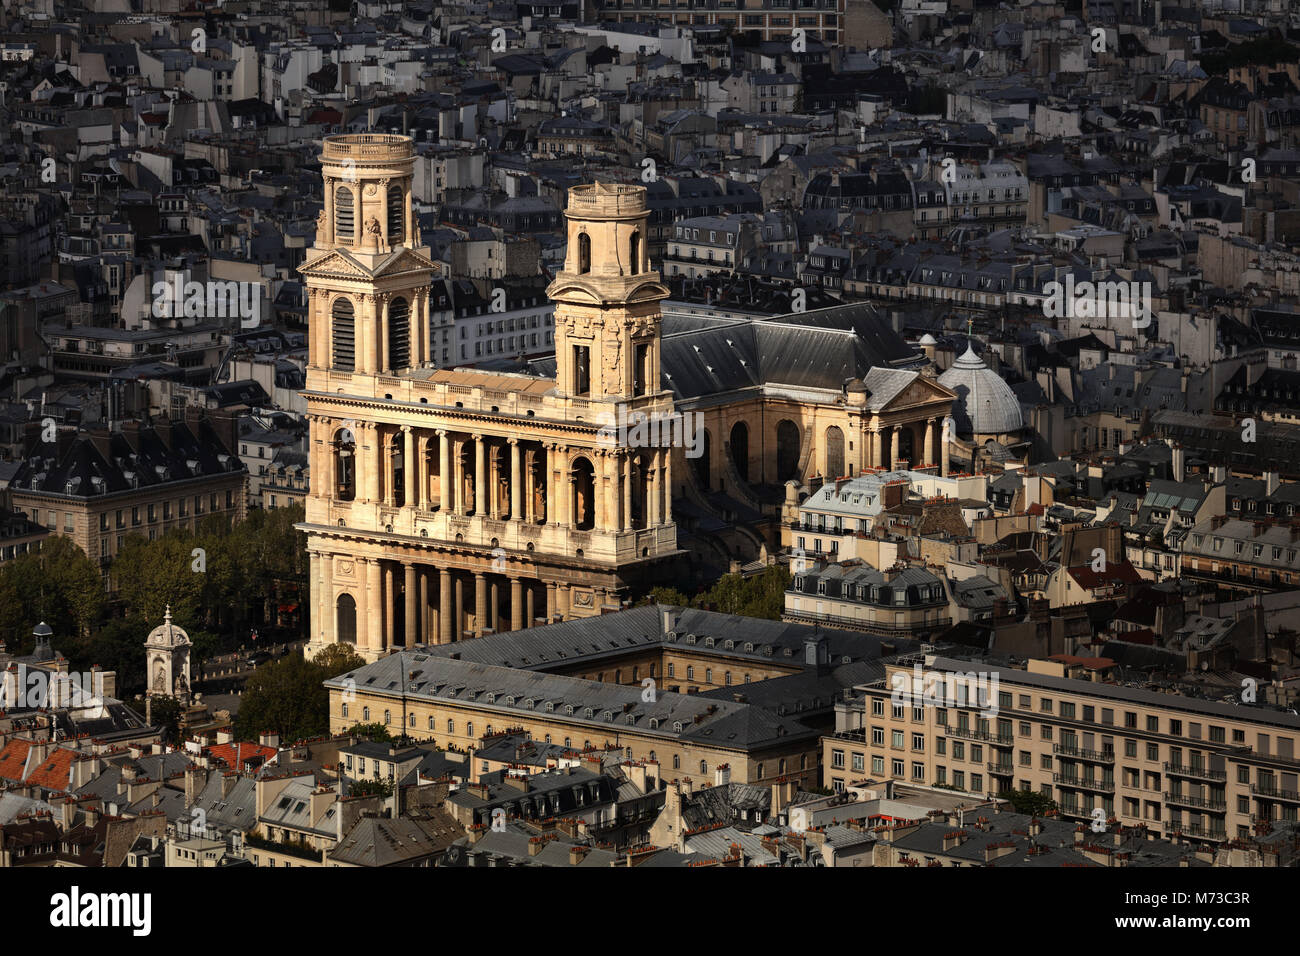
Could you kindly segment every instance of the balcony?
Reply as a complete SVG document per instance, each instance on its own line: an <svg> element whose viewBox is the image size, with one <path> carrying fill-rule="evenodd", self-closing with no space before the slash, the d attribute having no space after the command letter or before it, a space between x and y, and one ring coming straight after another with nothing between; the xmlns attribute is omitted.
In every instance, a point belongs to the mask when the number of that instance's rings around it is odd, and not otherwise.
<svg viewBox="0 0 1300 956"><path fill-rule="evenodd" d="M1209 828L1196 824L1170 824L1169 835L1178 834L1184 837L1220 841L1226 841L1228 836L1225 830Z"/></svg>
<svg viewBox="0 0 1300 956"><path fill-rule="evenodd" d="M1113 750L1101 751L1096 751L1071 745L1057 744L1053 746L1053 753L1058 756L1082 760L1097 763L1113 764L1115 760L1115 755Z"/></svg>
<svg viewBox="0 0 1300 956"><path fill-rule="evenodd" d="M1217 771L1202 767L1180 765L1167 762L1163 764L1165 773L1184 778L1211 781L1226 781L1227 777L1226 771Z"/></svg>
<svg viewBox="0 0 1300 956"><path fill-rule="evenodd" d="M1294 803L1300 803L1300 793L1293 791L1277 789L1265 784L1251 784L1250 789L1251 793L1256 796L1271 799L1281 800Z"/></svg>
<svg viewBox="0 0 1300 956"><path fill-rule="evenodd" d="M1009 734L1001 735L986 731L974 730L967 727L956 727L941 725L940 729L946 736L963 739L990 742L999 745L1008 746L1013 744L1013 735Z"/></svg>
<svg viewBox="0 0 1300 956"><path fill-rule="evenodd" d="M1007 763L988 763L987 768L990 773L995 774L1009 776L1013 776L1015 772L1014 765Z"/></svg>
<svg viewBox="0 0 1300 956"><path fill-rule="evenodd" d="M1172 806L1190 807L1197 809L1220 812L1225 812L1227 808L1226 799L1222 800L1218 799L1197 797L1179 793L1165 792L1163 796L1164 801Z"/></svg>
<svg viewBox="0 0 1300 956"><path fill-rule="evenodd" d="M1053 782L1058 785L1071 788L1111 794L1115 793L1115 785L1113 780L1102 780L1058 773L1054 773Z"/></svg>

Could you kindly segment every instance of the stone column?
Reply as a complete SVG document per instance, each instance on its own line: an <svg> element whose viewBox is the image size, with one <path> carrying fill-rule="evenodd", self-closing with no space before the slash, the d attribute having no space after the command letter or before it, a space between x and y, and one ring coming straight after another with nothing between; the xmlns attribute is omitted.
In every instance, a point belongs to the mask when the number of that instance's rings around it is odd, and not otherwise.
<svg viewBox="0 0 1300 956"><path fill-rule="evenodd" d="M533 627L536 619L535 610L535 587L530 583L526 590L526 611L527 627Z"/></svg>
<svg viewBox="0 0 1300 956"><path fill-rule="evenodd" d="M554 621L558 611L557 596L557 586L555 582L548 582L546 585L547 592L546 596L547 610L546 615L548 623Z"/></svg>
<svg viewBox="0 0 1300 956"><path fill-rule="evenodd" d="M475 468L474 479L475 501L475 515L482 516L487 513L486 504L487 479L485 463L485 441L482 435L476 434L472 436L475 443Z"/></svg>
<svg viewBox="0 0 1300 956"><path fill-rule="evenodd" d="M433 614L430 597L430 575L437 575L436 568L423 567L419 574L419 591L420 613L419 636L420 641L424 643L434 643L435 639L436 629L432 626Z"/></svg>
<svg viewBox="0 0 1300 956"><path fill-rule="evenodd" d="M535 504L536 486L536 476L535 471L537 454L535 450L531 449L524 453L524 488L525 510L524 518L530 525L536 522Z"/></svg>
<svg viewBox="0 0 1300 956"><path fill-rule="evenodd" d="M488 625L495 633L501 631L500 622L500 593L498 578L494 577L489 580L490 590Z"/></svg>
<svg viewBox="0 0 1300 956"><path fill-rule="evenodd" d="M309 551L309 578L312 600L308 631L309 641L314 642L319 639L324 619L323 606L324 583L322 579L322 562L320 553Z"/></svg>
<svg viewBox="0 0 1300 956"><path fill-rule="evenodd" d="M445 644L453 641L453 623L455 616L455 602L452 592L452 571L448 569L442 569L439 575L440 581L439 610L438 614L439 630L439 643Z"/></svg>
<svg viewBox="0 0 1300 956"><path fill-rule="evenodd" d="M368 559L358 558L355 562L354 571L358 582L355 618L356 636L356 646L359 652L369 647L369 643L371 631L370 612L371 602L369 598L370 580Z"/></svg>
<svg viewBox="0 0 1300 956"><path fill-rule="evenodd" d="M559 483L556 471L558 457L557 453L558 445L549 443L546 447L546 457L544 462L546 483L545 522L552 525L560 523L556 507Z"/></svg>
<svg viewBox="0 0 1300 956"><path fill-rule="evenodd" d="M464 591L464 581L461 575L456 575L454 585L453 619L454 625L454 640L458 641L462 639L465 628Z"/></svg>
<svg viewBox="0 0 1300 956"><path fill-rule="evenodd" d="M660 465L662 449L652 449L651 453L651 465L648 496L647 521L647 527L656 527L659 523L660 499Z"/></svg>
<svg viewBox="0 0 1300 956"><path fill-rule="evenodd" d="M487 621L487 589L485 575L481 572L477 572L474 577L475 585L475 625L474 632L475 636L482 636Z"/></svg>
<svg viewBox="0 0 1300 956"><path fill-rule="evenodd" d="M920 464L930 464L934 463L934 434L935 418L927 419L924 443L924 450Z"/></svg>
<svg viewBox="0 0 1300 956"><path fill-rule="evenodd" d="M510 494L510 518L515 521L522 519L521 502L522 493L521 480L521 467L520 450L517 438L512 437L508 439L511 459Z"/></svg>
<svg viewBox="0 0 1300 956"><path fill-rule="evenodd" d="M632 476L636 458L629 454L624 456L621 464L622 510L622 526L624 531L632 530Z"/></svg>
<svg viewBox="0 0 1300 956"><path fill-rule="evenodd" d="M464 454L464 440L457 439L453 441L452 476L454 487L452 491L452 503L453 513L463 516L467 512L464 490Z"/></svg>
<svg viewBox="0 0 1300 956"><path fill-rule="evenodd" d="M405 578L404 584L405 598L405 647L409 649L414 646L418 639L419 631L417 615L417 591L416 568L411 562L403 562Z"/></svg>
<svg viewBox="0 0 1300 956"><path fill-rule="evenodd" d="M316 236L316 244L320 246L335 243L334 227L335 223L335 180L331 177L326 177L323 182L324 192L324 207L326 215L324 229Z"/></svg>
<svg viewBox="0 0 1300 956"><path fill-rule="evenodd" d="M418 490L418 483L416 474L415 438L411 427L403 424L402 429L404 441L403 453L404 457L404 506L409 508L417 506L416 497Z"/></svg>
<svg viewBox="0 0 1300 956"><path fill-rule="evenodd" d="M569 620L571 611L571 585L564 584L559 587L557 600L559 607L559 612L565 620Z"/></svg>
<svg viewBox="0 0 1300 956"><path fill-rule="evenodd" d="M384 627L383 623L384 605L384 597L382 571L379 559L367 559L368 585L369 594L367 601L368 607L366 645L371 652L382 652L384 648Z"/></svg>
<svg viewBox="0 0 1300 956"><path fill-rule="evenodd" d="M945 418L941 434L941 446L940 450L941 466L941 476L946 477L949 475L950 463L949 459L950 455L949 443L951 439L951 435L950 418Z"/></svg>
<svg viewBox="0 0 1300 956"><path fill-rule="evenodd" d="M664 449L664 488L663 511L663 524L672 524L672 468L673 448Z"/></svg>
<svg viewBox="0 0 1300 956"><path fill-rule="evenodd" d="M895 424L891 429L890 470L894 470L898 467L901 428Z"/></svg>
<svg viewBox="0 0 1300 956"><path fill-rule="evenodd" d="M452 502L451 493L453 483L451 478L449 461L450 453L447 431L440 429L437 433L439 444L439 457L440 481L439 498L440 510L446 513L450 510Z"/></svg>
<svg viewBox="0 0 1300 956"><path fill-rule="evenodd" d="M390 639L395 641L396 634L395 621L395 599L396 595L395 578L395 570L391 562L384 562L383 567L384 609L384 622L383 626L384 648L388 648Z"/></svg>
<svg viewBox="0 0 1300 956"><path fill-rule="evenodd" d="M386 293L378 293L380 304L379 308L380 320L380 339L381 355L379 367L383 374L391 374L392 370L390 356L389 315L390 295Z"/></svg>
<svg viewBox="0 0 1300 956"><path fill-rule="evenodd" d="M373 375L379 367L376 352L378 348L378 340L376 326L379 322L377 300L373 294L361 294L356 297L358 304L354 317L354 364L357 371ZM371 334L362 335L362 330L370 328Z"/></svg>
<svg viewBox="0 0 1300 956"><path fill-rule="evenodd" d="M412 209L413 177L407 177L403 185L404 220L405 230L401 241L408 249L415 246L415 224Z"/></svg>
<svg viewBox="0 0 1300 956"><path fill-rule="evenodd" d="M602 501L601 516L604 522L599 525L599 529L603 531L618 531L617 512L614 493L615 483L613 475L617 460L617 454L615 450L611 449L602 454L600 458L599 488L596 493L597 498Z"/></svg>
<svg viewBox="0 0 1300 956"><path fill-rule="evenodd" d="M522 582L518 577L509 579L511 591L510 600L511 630L520 630L523 626L523 605Z"/></svg>
<svg viewBox="0 0 1300 956"><path fill-rule="evenodd" d="M379 502L379 486L380 472L383 465L383 448L381 442L380 431L375 423L367 422L364 426L371 454L362 458L358 447L358 470L363 460L367 462L367 469L366 482L367 492L366 501L371 502Z"/></svg>

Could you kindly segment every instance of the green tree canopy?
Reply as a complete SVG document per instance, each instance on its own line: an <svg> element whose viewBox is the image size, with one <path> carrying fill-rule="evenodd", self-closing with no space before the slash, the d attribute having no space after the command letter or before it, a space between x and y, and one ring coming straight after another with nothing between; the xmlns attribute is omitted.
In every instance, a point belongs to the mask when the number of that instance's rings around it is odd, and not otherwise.
<svg viewBox="0 0 1300 956"><path fill-rule="evenodd" d="M328 733L328 694L322 683L328 678L323 667L296 654L290 655L257 669L246 683L234 723L234 732L240 739L255 740L261 732L276 732L287 743Z"/></svg>

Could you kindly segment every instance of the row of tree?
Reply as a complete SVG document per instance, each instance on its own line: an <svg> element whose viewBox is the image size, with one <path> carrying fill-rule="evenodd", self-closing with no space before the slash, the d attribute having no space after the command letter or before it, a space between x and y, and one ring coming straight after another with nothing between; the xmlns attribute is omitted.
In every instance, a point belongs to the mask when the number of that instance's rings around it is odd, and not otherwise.
<svg viewBox="0 0 1300 956"><path fill-rule="evenodd" d="M675 588L661 587L653 589L643 603L655 603L697 608L750 617L779 620L784 609L784 595L793 579L784 565L771 565L757 575L748 578L738 574L723 575L710 589L702 589L692 597Z"/></svg>
<svg viewBox="0 0 1300 956"><path fill-rule="evenodd" d="M119 695L144 688L143 643L149 631L160 624L168 604L174 621L191 635L196 660L244 644L251 628L270 629L276 625L278 605L283 601L305 604L307 592L305 536L293 527L305 517L301 507L251 511L245 521L234 523L221 516L208 516L193 530L176 529L153 541L137 533L126 537L110 568L115 594L106 593L100 568L69 538L51 534L40 549L0 565L0 636L13 654L31 651L33 626L43 620L55 633L54 646L79 670L94 664L117 671ZM296 629L276 635L278 640L294 640L304 635L307 615L300 612Z"/></svg>

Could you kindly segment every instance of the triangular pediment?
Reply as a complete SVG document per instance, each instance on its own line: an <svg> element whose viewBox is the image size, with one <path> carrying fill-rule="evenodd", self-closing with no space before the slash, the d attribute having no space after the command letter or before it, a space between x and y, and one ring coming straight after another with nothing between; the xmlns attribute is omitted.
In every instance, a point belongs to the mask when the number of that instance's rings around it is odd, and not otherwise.
<svg viewBox="0 0 1300 956"><path fill-rule="evenodd" d="M375 277L399 274L405 274L416 271L432 273L436 276L441 276L442 267L428 258L411 249L402 249L394 252L392 256L377 265L374 273Z"/></svg>
<svg viewBox="0 0 1300 956"><path fill-rule="evenodd" d="M933 379L918 375L882 406L881 411L900 409L937 401L950 401L956 398L956 395Z"/></svg>
<svg viewBox="0 0 1300 956"><path fill-rule="evenodd" d="M369 279L374 277L368 269L344 250L336 249L325 253L317 258L304 263L298 269L300 274L311 277L330 278Z"/></svg>
<svg viewBox="0 0 1300 956"><path fill-rule="evenodd" d="M405 275L414 272L430 273L441 277L442 267L420 253L410 249L399 249L370 267L355 257L346 249L336 248L325 253L315 259L304 263L298 270L302 275L323 278L365 279L370 280L393 275Z"/></svg>

